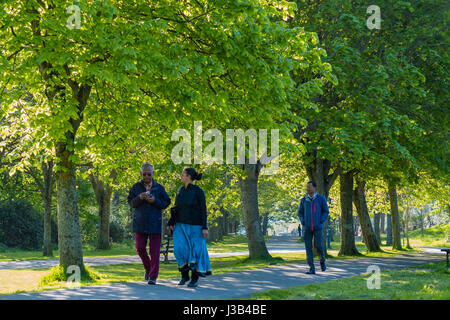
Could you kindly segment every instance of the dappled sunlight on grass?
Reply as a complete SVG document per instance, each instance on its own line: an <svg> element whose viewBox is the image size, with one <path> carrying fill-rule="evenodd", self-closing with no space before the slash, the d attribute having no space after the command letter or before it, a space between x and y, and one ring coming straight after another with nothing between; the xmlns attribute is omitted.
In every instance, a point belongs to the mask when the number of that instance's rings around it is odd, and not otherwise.
<svg viewBox="0 0 450 320"><path fill-rule="evenodd" d="M444 261L436 263L428 263L405 269L399 270L390 270L382 271L381 276L381 284L380 289L368 289L367 284L368 274L363 274L343 279L333 280L317 283L298 286L286 289L270 290L253 294L250 299L260 299L264 300L271 299L275 300L280 299L291 299L289 300L302 299L306 300L315 299L371 299L389 300L404 299L437 299L450 300L450 277Z"/></svg>
<svg viewBox="0 0 450 320"><path fill-rule="evenodd" d="M237 235L233 236L225 235L222 240L215 242L207 242L208 251L213 252L229 252L248 251L248 246L247 239L245 235ZM268 241L270 238L270 236L265 236L265 241Z"/></svg>
<svg viewBox="0 0 450 320"><path fill-rule="evenodd" d="M422 231L419 229L410 232L410 244L413 246L429 246L446 247L450 247L450 224L443 224L435 226L430 228L424 229L422 237Z"/></svg>

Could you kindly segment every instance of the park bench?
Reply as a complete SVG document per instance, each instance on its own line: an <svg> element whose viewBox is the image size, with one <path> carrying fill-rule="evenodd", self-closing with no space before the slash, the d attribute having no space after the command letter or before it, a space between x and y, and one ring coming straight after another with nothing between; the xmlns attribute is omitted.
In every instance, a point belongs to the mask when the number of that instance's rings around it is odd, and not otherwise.
<svg viewBox="0 0 450 320"><path fill-rule="evenodd" d="M169 263L169 258L168 260L169 253L173 253L173 247L172 236L165 234L162 242L161 243L161 247L160 253L164 255L164 263Z"/></svg>
<svg viewBox="0 0 450 320"><path fill-rule="evenodd" d="M449 256L450 248L442 248L441 251L446 252L446 267L449 268Z"/></svg>

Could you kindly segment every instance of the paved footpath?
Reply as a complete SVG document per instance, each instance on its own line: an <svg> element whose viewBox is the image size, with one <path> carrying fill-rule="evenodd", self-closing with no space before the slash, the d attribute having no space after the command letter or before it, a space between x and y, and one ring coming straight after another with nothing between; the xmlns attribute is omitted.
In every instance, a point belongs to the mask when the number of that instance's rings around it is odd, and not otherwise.
<svg viewBox="0 0 450 320"><path fill-rule="evenodd" d="M240 298L246 298L255 292L271 289L279 289L312 283L344 278L367 272L368 265L376 265L382 270L403 268L433 261L443 261L445 255L422 252L424 253L411 253L390 257L349 259L332 259L327 261L328 268L326 272L317 271L317 275L308 275L304 273L308 270L306 264L289 264L254 270L233 272L200 278L199 287L191 289L186 286L177 286L178 279L158 280L157 285L151 286L144 282L117 283L98 286L90 286L68 289L60 289L41 292L6 295L0 295L0 299L29 300L55 299L62 300L106 299L147 300L159 299L164 300L184 300L207 299ZM320 266L315 268L320 271Z"/></svg>
<svg viewBox="0 0 450 320"><path fill-rule="evenodd" d="M304 246L298 243L296 237L273 236L266 243L268 249L270 253L305 252ZM0 270L13 269L33 269L50 268L59 264L59 259L55 258L51 259L32 260L10 261L0 261ZM123 256L101 257L84 257L83 261L86 265L90 266L109 265L129 263L141 263L139 256L137 254L133 256ZM249 251L238 251L236 252L216 252L218 253L211 252L209 253L210 257L223 257L248 255ZM174 259L173 254L169 254L169 259ZM163 256L161 256L161 260L163 260Z"/></svg>

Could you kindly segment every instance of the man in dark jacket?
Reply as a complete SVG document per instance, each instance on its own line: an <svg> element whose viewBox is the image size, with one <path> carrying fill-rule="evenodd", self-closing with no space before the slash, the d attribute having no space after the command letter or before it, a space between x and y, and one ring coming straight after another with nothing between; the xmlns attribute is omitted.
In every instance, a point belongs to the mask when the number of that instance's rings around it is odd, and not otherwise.
<svg viewBox="0 0 450 320"><path fill-rule="evenodd" d="M325 271L326 267L322 241L322 234L323 224L326 220L329 214L326 198L322 195L316 192L316 184L313 180L307 183L307 194L302 199L298 211L299 218L304 230L304 239L307 257L307 261L310 269L306 274L315 274L315 268L313 260L313 255L312 238L319 254L320 260L321 270Z"/></svg>
<svg viewBox="0 0 450 320"><path fill-rule="evenodd" d="M145 270L145 280L150 284L156 284L156 279L159 273L160 251L162 224L162 210L168 207L171 201L163 186L156 182L153 178L153 166L147 162L141 167L141 181L134 184L129 193L128 198L128 202L134 210L134 214L132 226L132 230L136 235L136 249L143 263ZM149 244L150 258L146 249L148 237L149 239Z"/></svg>

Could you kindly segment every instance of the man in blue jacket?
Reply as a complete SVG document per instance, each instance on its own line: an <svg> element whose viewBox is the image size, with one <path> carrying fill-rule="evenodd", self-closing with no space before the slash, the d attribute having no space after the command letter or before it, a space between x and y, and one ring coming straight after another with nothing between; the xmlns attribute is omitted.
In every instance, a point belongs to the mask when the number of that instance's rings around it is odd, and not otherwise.
<svg viewBox="0 0 450 320"><path fill-rule="evenodd" d="M304 230L304 239L307 257L307 262L310 268L307 274L315 274L315 268L313 258L313 251L312 240L314 237L314 243L320 257L321 270L325 271L326 267L322 241L322 234L323 224L326 220L329 214L326 198L322 195L316 192L316 184L313 180L307 183L307 193L301 200L298 212L299 218Z"/></svg>
<svg viewBox="0 0 450 320"><path fill-rule="evenodd" d="M145 280L150 284L156 284L156 279L159 273L160 251L162 224L162 210L168 207L171 201L163 186L156 182L153 178L153 166L147 162L141 167L141 180L133 185L129 192L128 198L128 202L134 211L132 230L136 235L136 250L143 263L145 271ZM146 249L148 238L149 244L150 258Z"/></svg>

